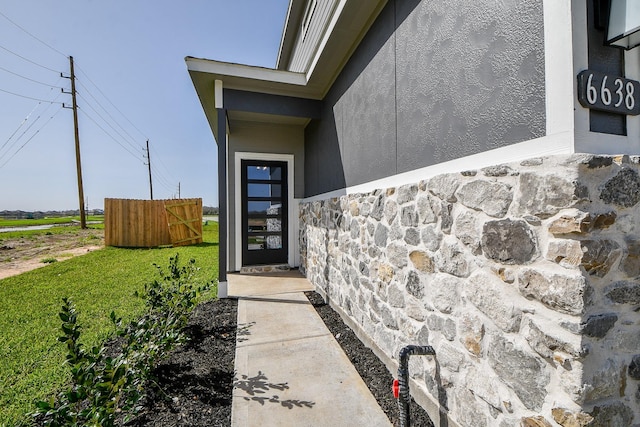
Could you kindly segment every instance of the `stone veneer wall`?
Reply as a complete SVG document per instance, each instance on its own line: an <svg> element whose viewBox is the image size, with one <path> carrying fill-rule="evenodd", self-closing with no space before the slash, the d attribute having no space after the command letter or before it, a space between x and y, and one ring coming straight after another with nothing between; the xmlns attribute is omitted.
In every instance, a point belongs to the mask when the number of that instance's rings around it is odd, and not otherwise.
<svg viewBox="0 0 640 427"><path fill-rule="evenodd" d="M376 348L384 360L397 360L399 350L407 344L434 345L436 358L412 357L410 365L411 376L426 394L454 424L473 427L526 425L547 426L640 426L640 158L574 155L540 158L468 172L440 175L420 183L300 204L301 271Z"/></svg>

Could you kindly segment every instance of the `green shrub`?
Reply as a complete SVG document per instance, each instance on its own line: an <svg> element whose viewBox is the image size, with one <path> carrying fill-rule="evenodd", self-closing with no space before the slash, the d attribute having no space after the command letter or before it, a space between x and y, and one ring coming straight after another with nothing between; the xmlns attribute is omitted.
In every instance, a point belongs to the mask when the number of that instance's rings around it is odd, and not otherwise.
<svg viewBox="0 0 640 427"><path fill-rule="evenodd" d="M145 396L145 387L152 379L152 370L159 360L173 348L186 340L184 329L187 323L189 314L195 306L198 294L210 288L212 282L197 288L192 282L196 271L195 260L191 259L187 265L180 267L178 254L170 258L167 272L155 264L161 279L145 285L144 297L147 309L141 318L126 325L112 311L110 317L118 337L122 339L121 348L116 350L114 355L108 356L106 346L93 347L87 352L80 343L81 327L78 323L75 306L68 298L64 298L60 315L63 335L57 339L67 345L66 361L70 368L72 376L72 383L69 389L60 393L55 400L36 402L37 412L32 415L42 424L48 426L114 426L119 416L126 422L135 416L141 409L140 402Z"/></svg>

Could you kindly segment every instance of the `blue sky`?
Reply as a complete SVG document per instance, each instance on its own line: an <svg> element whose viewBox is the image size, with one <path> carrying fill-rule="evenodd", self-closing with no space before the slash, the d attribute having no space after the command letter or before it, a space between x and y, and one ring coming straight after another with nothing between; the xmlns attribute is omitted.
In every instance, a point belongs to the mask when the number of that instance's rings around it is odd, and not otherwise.
<svg viewBox="0 0 640 427"><path fill-rule="evenodd" d="M84 192L88 209L102 208L104 197L149 199L149 183L144 148L149 138L152 169L154 199L177 197L180 182L180 197L201 197L205 205L217 206L217 168L216 145L185 66L184 57L190 56L269 67L274 67L289 0L194 0L182 1L150 0L1 0L0 5L0 149L0 210L57 210L78 208L72 111L59 104L71 105L71 96L60 92L70 88L70 79L60 78L60 73L69 74L69 54L74 57L76 68Z"/></svg>

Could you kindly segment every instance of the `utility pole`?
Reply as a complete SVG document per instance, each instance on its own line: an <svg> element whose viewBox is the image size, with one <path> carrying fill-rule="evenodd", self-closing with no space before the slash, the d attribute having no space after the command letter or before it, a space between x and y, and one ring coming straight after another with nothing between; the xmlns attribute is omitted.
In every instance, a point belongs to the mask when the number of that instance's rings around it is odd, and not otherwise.
<svg viewBox="0 0 640 427"><path fill-rule="evenodd" d="M180 181L178 184L178 199L182 198L181 197L180 192Z"/></svg>
<svg viewBox="0 0 640 427"><path fill-rule="evenodd" d="M149 144L149 140L147 140L146 143L147 158L148 162L147 161L148 167L149 178L150 194L150 199L153 200L152 178L151 167L150 155Z"/></svg>
<svg viewBox="0 0 640 427"><path fill-rule="evenodd" d="M78 189L79 205L81 228L83 229L87 229L84 201L84 196L82 178L80 147L78 125L77 103L76 98L75 77L73 56L69 56L70 64L70 77L68 77L71 81L72 108L73 112L74 124L75 147L76 161L77 175Z"/></svg>

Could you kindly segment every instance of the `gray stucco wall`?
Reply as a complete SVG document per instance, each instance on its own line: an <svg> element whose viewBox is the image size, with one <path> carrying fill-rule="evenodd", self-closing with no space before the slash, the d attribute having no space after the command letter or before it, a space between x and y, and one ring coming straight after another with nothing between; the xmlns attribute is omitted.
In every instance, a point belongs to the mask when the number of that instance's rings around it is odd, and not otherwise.
<svg viewBox="0 0 640 427"><path fill-rule="evenodd" d="M514 0L497 2L493 0L451 0L444 2L409 0L390 0L350 59L324 100L323 119L310 123L305 132L305 173L307 197L531 139L545 135L544 34L542 0Z"/></svg>
<svg viewBox="0 0 640 427"><path fill-rule="evenodd" d="M294 198L302 198L304 190L304 175L303 171L304 159L303 126L279 125L264 123L235 122L229 137L229 163L228 167L229 179L229 229L233 234L236 230L235 193L236 184L235 179L235 156L237 152L289 154L294 154L294 183L288 183L294 186ZM229 257L231 271L239 270L241 262L235 259L236 239L232 236L229 240Z"/></svg>

